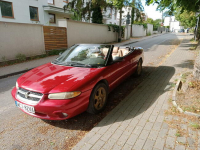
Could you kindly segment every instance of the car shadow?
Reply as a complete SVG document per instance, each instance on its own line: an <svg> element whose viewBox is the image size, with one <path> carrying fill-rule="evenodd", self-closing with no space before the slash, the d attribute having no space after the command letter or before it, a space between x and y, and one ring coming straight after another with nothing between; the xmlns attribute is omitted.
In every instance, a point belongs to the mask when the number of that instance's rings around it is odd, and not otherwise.
<svg viewBox="0 0 200 150"><path fill-rule="evenodd" d="M127 104L125 103L134 103L134 101L138 101L141 103L149 103L149 106L144 109L144 108L139 109L137 115L145 111L156 101L159 96L160 95L171 89L171 83L169 82L176 70L172 67L166 66L161 66L157 68L155 67L144 66L143 69L143 74L138 78L132 76L128 78L117 87L110 93L108 97L108 101L107 105L105 109L102 113L95 115L90 114L86 112L74 117L67 120L59 121L55 121L43 120L44 122L57 127L67 129L76 130L89 131L95 126L104 118L108 117L112 110L117 109L116 105L117 106L122 104L119 103ZM106 124L111 124L115 121L124 121L125 118L121 118L120 115L115 119L117 120L110 121L100 125L101 126L108 125ZM129 115L126 119L132 118L136 117L136 115ZM126 97L130 97L131 94L133 95L128 101ZM156 84L149 82L156 80ZM137 102L134 106L133 104L133 109L137 106ZM147 98L142 98L145 94ZM165 75L161 73L166 72ZM152 96L153 90L155 94L153 94ZM130 107L129 110L127 111L130 111Z"/></svg>

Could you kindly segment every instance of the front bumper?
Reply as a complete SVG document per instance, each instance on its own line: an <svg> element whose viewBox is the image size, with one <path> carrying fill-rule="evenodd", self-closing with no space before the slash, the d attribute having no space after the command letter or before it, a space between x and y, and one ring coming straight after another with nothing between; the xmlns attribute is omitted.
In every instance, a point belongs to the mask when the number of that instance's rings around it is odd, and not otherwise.
<svg viewBox="0 0 200 150"><path fill-rule="evenodd" d="M89 103L89 98L92 90L88 90L88 91L82 93L77 97L71 99L61 100L56 100L48 99L48 95L44 95L40 101L37 104L33 105L27 104L23 102L16 98L16 90L17 92L16 86L12 91L11 93L14 100L26 105L33 106L35 110L35 113L30 113L25 111L21 109L24 112L32 116L43 119L50 120L64 120L70 118L79 114L85 111L86 111L87 108ZM67 114L67 116L62 114L65 113Z"/></svg>

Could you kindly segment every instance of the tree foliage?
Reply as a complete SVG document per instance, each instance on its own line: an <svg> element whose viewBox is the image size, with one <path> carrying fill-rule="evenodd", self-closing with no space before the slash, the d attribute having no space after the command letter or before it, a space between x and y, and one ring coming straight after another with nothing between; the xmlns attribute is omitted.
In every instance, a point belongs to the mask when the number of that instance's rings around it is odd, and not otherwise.
<svg viewBox="0 0 200 150"><path fill-rule="evenodd" d="M153 29L155 32L158 28L159 27L161 26L161 21L163 20L159 19L153 20L152 18L148 18L146 22L147 23L152 24L153 25Z"/></svg>
<svg viewBox="0 0 200 150"><path fill-rule="evenodd" d="M68 3L68 4L64 6L64 10L68 10L72 12L73 12L74 15L71 16L71 19L79 21L82 21L83 19L87 21L88 19L90 22L91 16L91 14L96 13L98 14L94 14L94 17L97 18L96 16L102 17L102 13L101 11L102 9L106 10L107 6L108 7L112 8L113 7L112 3L106 2L106 0L94 0L84 3L84 0L72 0L72 1ZM93 22L95 23L99 22L102 23L102 21ZM100 12L99 10L100 8ZM95 18L94 20L96 20Z"/></svg>
<svg viewBox="0 0 200 150"><path fill-rule="evenodd" d="M103 21L103 16L101 10L100 5L96 5L93 9L92 18L92 23L103 24L102 19Z"/></svg>
<svg viewBox="0 0 200 150"><path fill-rule="evenodd" d="M173 0L146 0L146 4L148 5L157 3L158 5L157 9L161 11L166 10L164 9L168 9L168 11L173 12L174 12L176 8L180 8L182 13L185 10L190 11L197 12L199 11L200 1L200 0L189 0L191 1L185 0L175 0L177 1Z"/></svg>
<svg viewBox="0 0 200 150"><path fill-rule="evenodd" d="M72 1L68 3L68 4L64 6L64 10L70 10L68 11L73 12L74 15L71 16L72 19L77 21L81 21L82 19L82 17L84 17L86 13L83 9L84 4L82 0L72 0Z"/></svg>
<svg viewBox="0 0 200 150"><path fill-rule="evenodd" d="M119 23L119 29L121 29L122 14L122 8L125 7L130 6L130 1L128 0L109 0L109 2L111 2L116 9L119 10L120 14ZM122 41L121 40L121 30L119 30L118 42Z"/></svg>
<svg viewBox="0 0 200 150"><path fill-rule="evenodd" d="M138 21L142 22L143 20L142 19L141 12L144 11L144 8L141 2L141 0L133 0L130 5L131 5L132 9L131 16L131 24L134 24L134 21L138 22Z"/></svg>
<svg viewBox="0 0 200 150"><path fill-rule="evenodd" d="M189 12L185 10L183 13L177 12L175 14L176 20L180 21L182 27L183 25L184 27L185 28L189 28L187 27L191 28L195 26L196 24L196 20L197 22L196 17L194 12Z"/></svg>

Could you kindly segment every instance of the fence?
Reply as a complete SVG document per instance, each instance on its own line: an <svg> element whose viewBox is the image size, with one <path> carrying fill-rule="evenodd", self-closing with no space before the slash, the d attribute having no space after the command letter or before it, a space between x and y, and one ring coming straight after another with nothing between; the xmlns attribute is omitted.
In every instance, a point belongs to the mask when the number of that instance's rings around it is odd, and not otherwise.
<svg viewBox="0 0 200 150"><path fill-rule="evenodd" d="M43 29L44 33L45 49L45 50L62 49L66 49L67 47L67 29L64 27L58 27L48 26L44 26Z"/></svg>

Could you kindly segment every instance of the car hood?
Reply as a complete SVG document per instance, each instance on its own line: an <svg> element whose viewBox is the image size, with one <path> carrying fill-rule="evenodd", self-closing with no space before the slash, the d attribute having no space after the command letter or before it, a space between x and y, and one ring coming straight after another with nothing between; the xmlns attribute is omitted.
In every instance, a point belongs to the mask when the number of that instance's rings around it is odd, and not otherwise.
<svg viewBox="0 0 200 150"><path fill-rule="evenodd" d="M23 75L17 80L19 87L24 88L28 90L35 91L43 93L52 93L51 90L55 88L56 90L57 91L53 90L53 92L58 92L71 91L72 87L80 81L85 79L86 78L90 78L90 76L96 74L95 72L99 73L99 68L83 68L79 67L63 66L62 66L49 63L44 65L43 65L32 70L31 70ZM62 88L57 88L55 87L59 86Z"/></svg>

